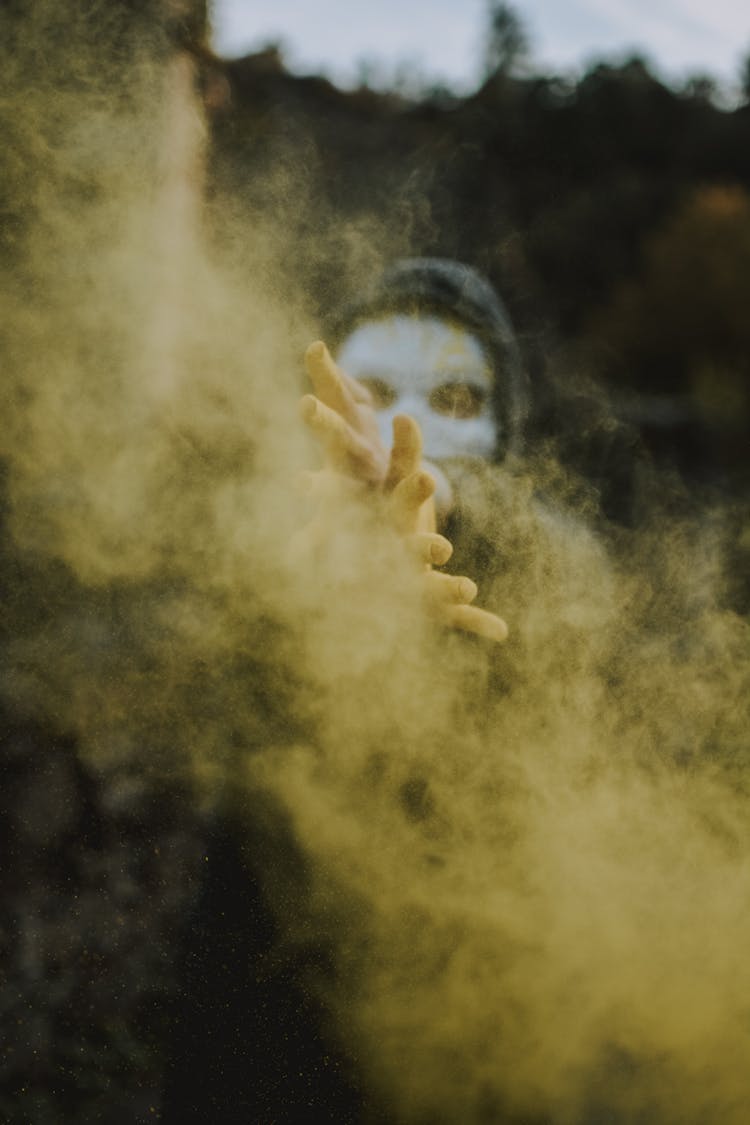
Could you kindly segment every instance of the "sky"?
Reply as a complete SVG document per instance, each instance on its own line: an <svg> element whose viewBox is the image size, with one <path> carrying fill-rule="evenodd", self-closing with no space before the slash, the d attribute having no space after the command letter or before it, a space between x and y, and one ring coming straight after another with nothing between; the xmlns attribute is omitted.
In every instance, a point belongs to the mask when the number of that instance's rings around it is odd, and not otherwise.
<svg viewBox="0 0 750 1125"><path fill-rule="evenodd" d="M397 66L418 68L427 77L443 81L463 92L476 87L481 67L481 44L486 15L486 0L213 0L214 45L219 53L229 57L242 55L275 39L284 42L286 64L299 73L324 73L345 86L356 81L362 59L380 62L382 74L392 74ZM535 70L573 73L593 58L615 59L635 50L645 55L663 78L678 82L693 74L711 74L727 87L737 81L741 60L750 53L750 4L745 0L517 0L513 5L529 33Z"/></svg>

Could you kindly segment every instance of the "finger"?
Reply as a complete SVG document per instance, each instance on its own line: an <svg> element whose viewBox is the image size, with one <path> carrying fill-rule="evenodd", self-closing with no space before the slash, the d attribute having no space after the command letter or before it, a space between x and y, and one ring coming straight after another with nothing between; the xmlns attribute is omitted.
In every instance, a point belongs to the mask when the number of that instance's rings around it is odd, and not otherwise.
<svg viewBox="0 0 750 1125"><path fill-rule="evenodd" d="M488 639L500 643L506 640L508 635L508 626L502 618L472 605L447 605L440 607L439 617L447 625Z"/></svg>
<svg viewBox="0 0 750 1125"><path fill-rule="evenodd" d="M402 533L411 533L417 530L420 510L425 503L431 498L435 487L434 479L427 472L420 471L412 474L400 482L393 491L389 499L390 518L396 530Z"/></svg>
<svg viewBox="0 0 750 1125"><path fill-rule="evenodd" d="M340 371L334 362L325 344L321 341L316 341L308 347L305 356L305 364L316 395L327 407L336 412L348 422L353 423L357 421L357 411L355 401Z"/></svg>
<svg viewBox="0 0 750 1125"><path fill-rule="evenodd" d="M430 601L439 603L454 604L467 604L473 601L478 592L477 584L467 577L450 575L436 571L429 571L425 576L426 592Z"/></svg>
<svg viewBox="0 0 750 1125"><path fill-rule="evenodd" d="M441 535L434 533L418 533L409 537L408 545L413 554L422 562L429 565L442 566L449 560L453 552L453 547L449 540Z"/></svg>
<svg viewBox="0 0 750 1125"><path fill-rule="evenodd" d="M382 471L377 464L371 445L354 431L341 415L311 395L304 395L300 402L300 411L303 419L308 426L324 443L327 452L335 464L354 463L363 479L381 479Z"/></svg>
<svg viewBox="0 0 750 1125"><path fill-rule="evenodd" d="M373 407L374 403L373 395L367 387L356 379L349 375L342 368L337 368L339 374L346 388L356 403Z"/></svg>
<svg viewBox="0 0 750 1125"><path fill-rule="evenodd" d="M408 415L396 415L393 420L393 444L390 456L385 485L387 491L392 490L401 480L418 471L422 457L422 436L418 423Z"/></svg>

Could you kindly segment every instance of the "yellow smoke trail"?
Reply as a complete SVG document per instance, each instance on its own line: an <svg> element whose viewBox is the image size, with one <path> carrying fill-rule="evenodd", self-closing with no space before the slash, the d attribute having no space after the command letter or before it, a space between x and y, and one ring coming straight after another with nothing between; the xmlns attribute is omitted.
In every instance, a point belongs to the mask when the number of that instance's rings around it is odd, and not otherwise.
<svg viewBox="0 0 750 1125"><path fill-rule="evenodd" d="M486 1121L512 1112L572 1123L604 1111L624 1121L744 1123L750 1102L749 862L746 747L749 655L746 623L722 605L720 544L712 521L653 520L613 551L580 519L536 498L552 469L541 462L513 475L490 467L462 485L463 501L497 561L482 588L484 602L507 618L513 635L505 650L442 633L423 618L401 545L357 499L342 497L321 550L304 562L289 556L289 540L310 509L291 484L311 455L295 412L304 302L289 287L268 215L235 229L248 265L227 265L204 234L196 206L203 124L189 92L187 64L96 5L62 27L59 6L42 4L24 21L3 81L2 118L8 176L4 207L15 223L5 259L2 307L6 393L3 429L12 574L3 624L8 650L0 686L15 707L47 715L77 734L87 760L103 771L125 759L167 777L191 777L198 801L228 790L252 819L257 793L270 791L290 817L311 868L310 900L292 907L275 888L288 941L316 932L332 940L338 972L326 1001L356 1048L369 1081L404 1121ZM46 45L65 32L60 61L42 66Z"/></svg>

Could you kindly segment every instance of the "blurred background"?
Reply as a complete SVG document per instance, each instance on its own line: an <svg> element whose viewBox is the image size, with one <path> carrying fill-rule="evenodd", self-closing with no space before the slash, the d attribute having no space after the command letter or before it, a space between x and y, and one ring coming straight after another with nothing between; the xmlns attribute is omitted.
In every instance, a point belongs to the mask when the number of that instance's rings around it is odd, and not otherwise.
<svg viewBox="0 0 750 1125"><path fill-rule="evenodd" d="M410 73L413 84L443 84L462 94L473 92L486 76L488 31L499 20L514 18L531 53L524 61L540 73L579 74L596 61L621 59L634 54L647 57L655 74L677 85L708 75L730 98L740 89L743 51L750 39L750 18L734 0L720 0L709 8L693 0L677 0L656 6L640 0L569 0L556 4L548 0L518 0L513 6L486 0L468 0L460 4L446 0L345 4L340 0L323 0L315 5L285 0L274 4L232 0L215 0L212 9L212 42L217 53L228 58L249 54L275 42L282 45L289 68L296 73L323 73L339 85L350 87L378 74L382 83L396 84Z"/></svg>
<svg viewBox="0 0 750 1125"><path fill-rule="evenodd" d="M731 0L720 0L710 8L688 0L656 5L640 2L518 2L338 4L252 4L222 0L211 8L212 45L225 86L213 119L212 174L216 183L273 214L297 236L296 271L320 313L340 295L330 286L331 273L354 285L362 276L346 277L352 250L333 231L358 229L374 214L391 243L383 252L449 255L471 262L489 275L508 303L527 346L540 428L571 436L568 458L595 476L599 447L576 452L570 428L582 425L564 407L592 382L605 391L618 422L633 427L650 454L692 478L732 491L744 487L750 416L750 196L750 16ZM298 203L312 192L316 202L316 241ZM284 190L268 172L284 167Z"/></svg>

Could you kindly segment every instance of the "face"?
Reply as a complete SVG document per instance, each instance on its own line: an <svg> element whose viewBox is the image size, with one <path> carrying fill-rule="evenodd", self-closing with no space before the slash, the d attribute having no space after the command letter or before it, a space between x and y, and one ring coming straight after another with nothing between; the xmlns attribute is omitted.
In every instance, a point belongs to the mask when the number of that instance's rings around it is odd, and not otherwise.
<svg viewBox="0 0 750 1125"><path fill-rule="evenodd" d="M397 315L359 324L344 341L337 355L338 365L369 388L377 409L382 439L389 449L392 442L392 418L398 414L408 414L418 422L422 431L425 457L435 460L458 456L492 458L497 442L497 429L491 402L493 376L481 343L472 333L435 317Z"/></svg>

